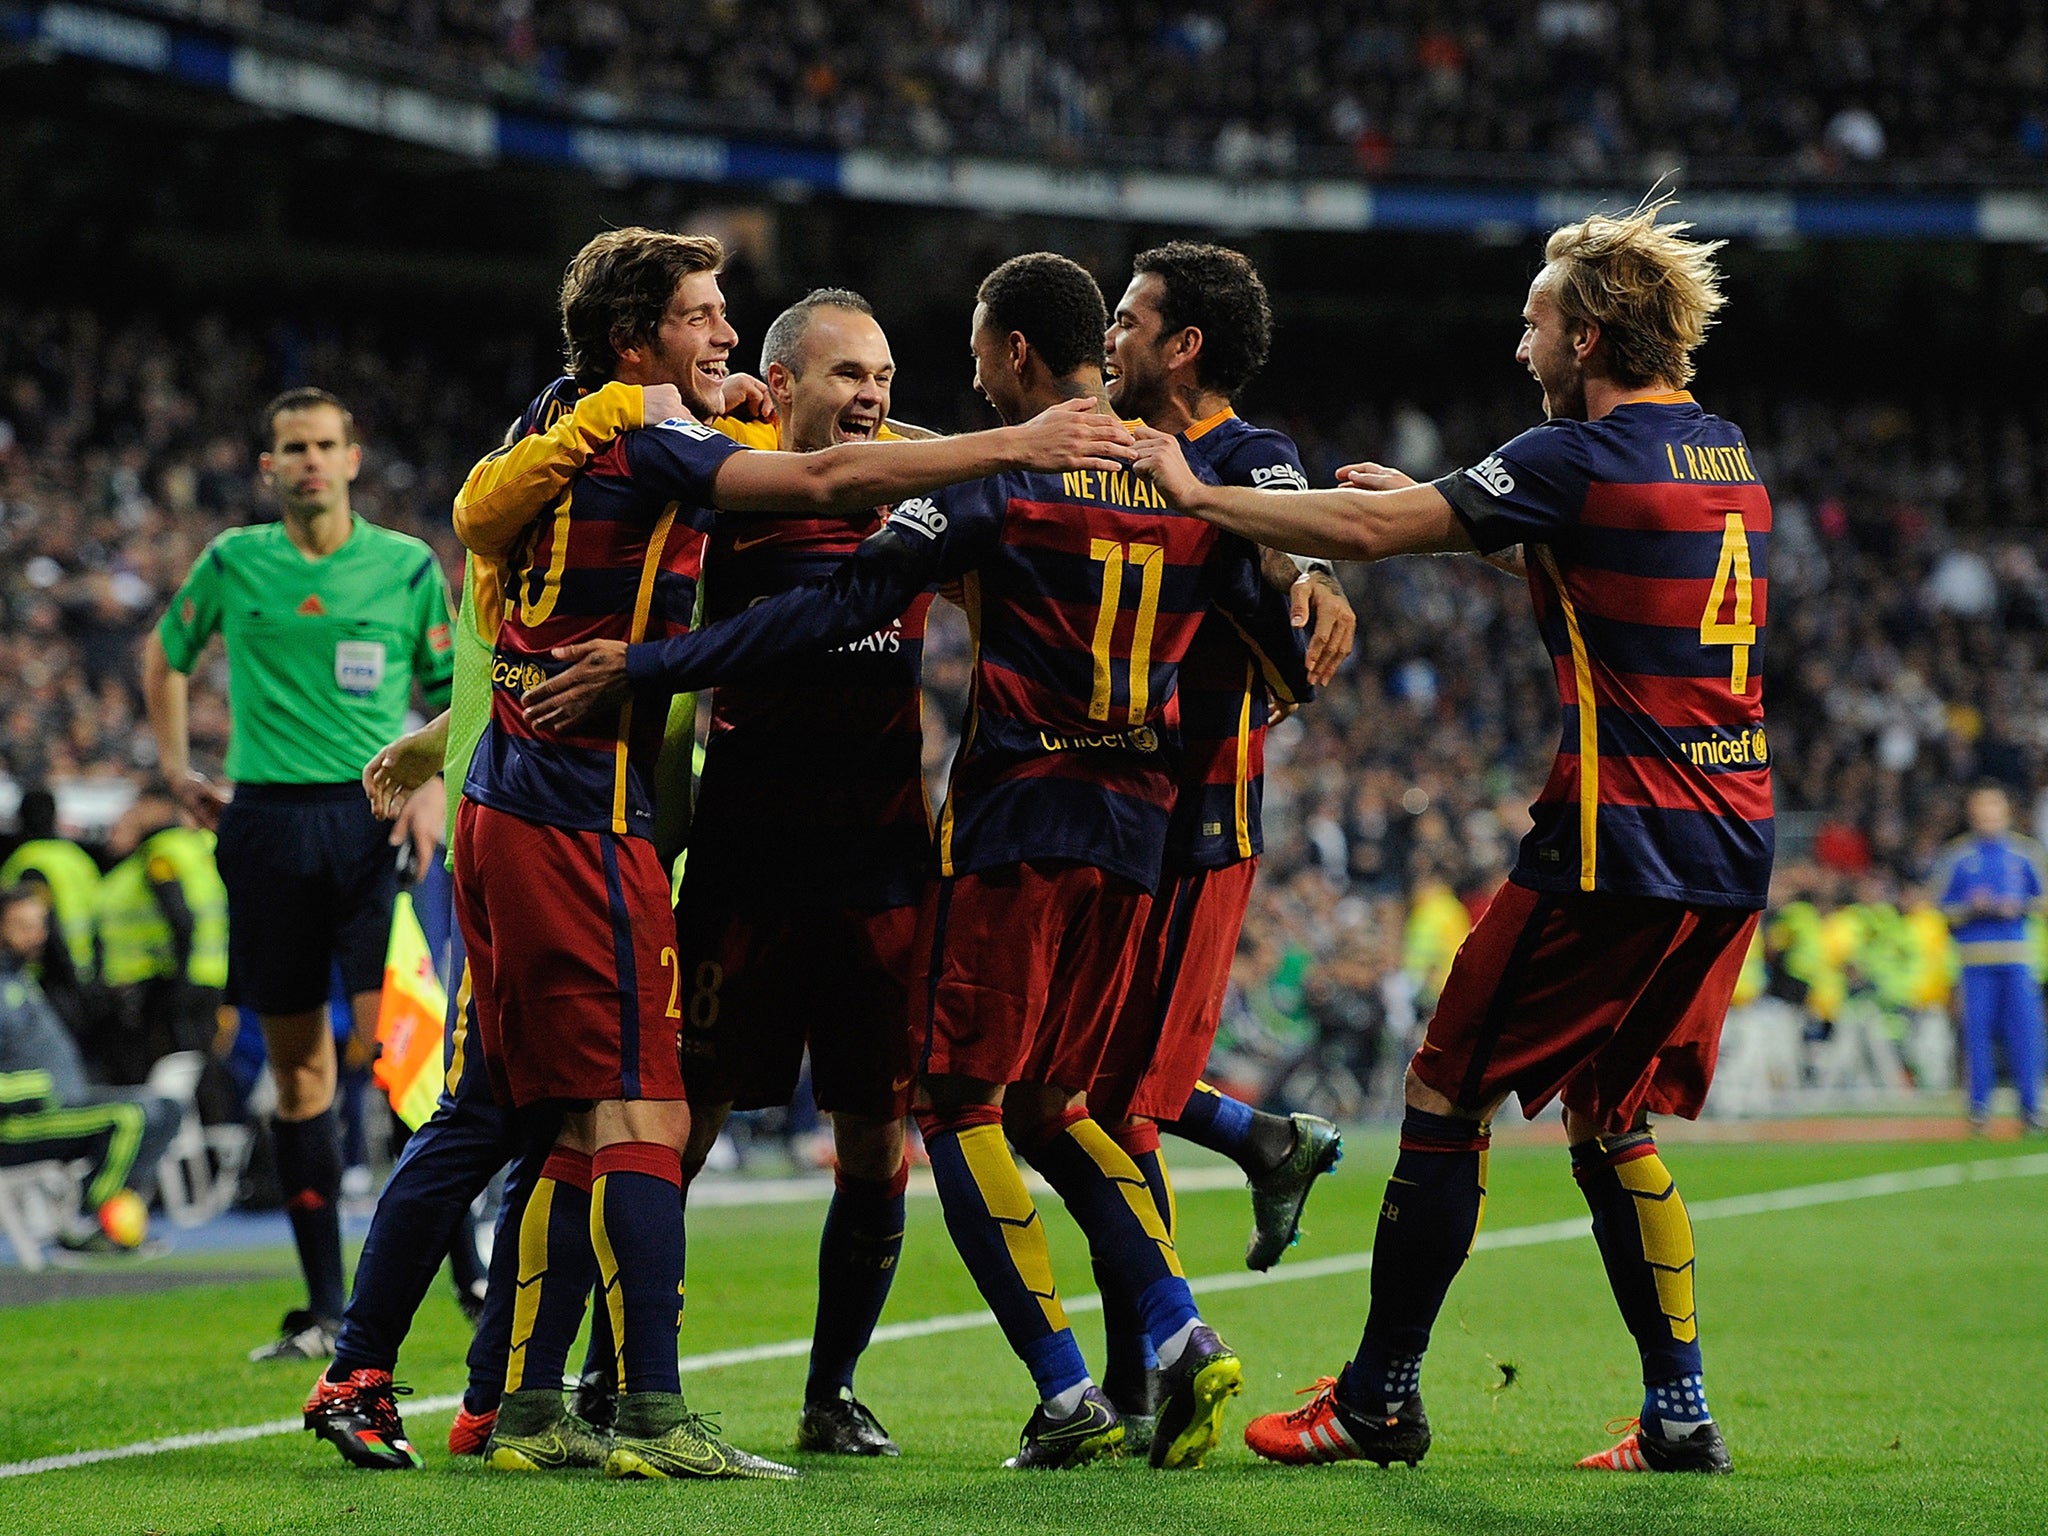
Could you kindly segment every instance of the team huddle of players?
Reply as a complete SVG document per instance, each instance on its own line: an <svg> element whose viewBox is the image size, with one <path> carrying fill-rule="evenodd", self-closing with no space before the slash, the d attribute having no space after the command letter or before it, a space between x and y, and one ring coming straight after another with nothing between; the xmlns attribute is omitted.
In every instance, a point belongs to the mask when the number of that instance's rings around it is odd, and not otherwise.
<svg viewBox="0 0 2048 1536"><path fill-rule="evenodd" d="M1272 1460L1418 1460L1429 1444L1417 1386L1428 1327L1477 1225L1487 1120L1510 1091L1532 1112L1559 1095L1623 1312L1645 1349L1646 1421L1602 1465L1726 1469L1699 1377L1688 1229L1642 1116L1696 1112L1769 848L1767 767L1707 773L1681 745L1761 721L1742 664L1762 625L1762 488L1689 482L1677 457L1741 439L1681 390L1717 292L1710 252L1646 211L1577 230L1531 291L1523 347L1552 423L1434 486L1367 464L1313 493L1290 441L1239 420L1231 401L1264 360L1272 319L1257 273L1235 251L1180 243L1144 253L1112 317L1089 273L1051 252L1011 258L980 285L970 326L976 386L1006 425L946 439L890 423L888 341L857 294L821 289L770 326L760 382L733 377L716 241L633 228L599 235L571 263L561 300L569 367L457 497L454 526L469 551L452 713L429 729L462 793L451 845L463 964L448 1092L382 1198L333 1361L306 1405L306 1422L358 1466L418 1466L394 1406L391 1370L444 1214L512 1159L503 1235L451 1445L509 1471L599 1467L617 1477L797 1475L727 1444L683 1401L677 1363L687 1190L729 1111L786 1103L806 1052L839 1155L798 1448L875 1456L897 1448L851 1387L902 1248L908 1114L917 1118L949 1234L1037 1390L1012 1466L1053 1469L1142 1448L1157 1469L1200 1466L1244 1377L1238 1356L1200 1316L1178 1261L1160 1128L1228 1152L1252 1177L1252 1267L1274 1263L1340 1144L1327 1122L1260 1114L1200 1083L1256 865L1265 724L1306 702L1349 652L1354 617L1327 568L1289 558L1529 548L1529 581L1569 693L1566 745L1511 890L1476 933L1415 1066L1361 1357L1301 1411L1254 1420L1246 1440ZM919 655L933 593L964 608L975 647L970 717L935 819L920 784ZM1040 1173L1085 1232L1104 1305L1108 1368L1092 1375L1059 1300L1042 1226L1011 1149ZM1675 355L1639 343L1658 328L1573 273L1619 252L1704 284ZM1716 573L1694 649L1738 648L1716 701L1609 594L1687 602L1702 539ZM388 810L433 755L415 740L373 759L365 783ZM690 695L716 689L699 792L689 810ZM562 1383L588 1304L591 1350L573 1394ZM688 844L678 900L667 865ZM1630 545L1627 570L1591 551Z"/></svg>

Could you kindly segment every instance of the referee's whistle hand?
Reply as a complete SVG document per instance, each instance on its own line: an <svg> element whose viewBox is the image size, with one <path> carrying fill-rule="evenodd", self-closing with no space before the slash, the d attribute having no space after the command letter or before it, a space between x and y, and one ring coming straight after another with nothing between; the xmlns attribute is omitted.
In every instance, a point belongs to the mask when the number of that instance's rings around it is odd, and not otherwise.
<svg viewBox="0 0 2048 1536"><path fill-rule="evenodd" d="M569 728L589 716L617 708L631 695L626 668L626 643L612 640L597 640L553 648L551 657L572 664L528 690L521 701L527 725L539 730L560 731Z"/></svg>

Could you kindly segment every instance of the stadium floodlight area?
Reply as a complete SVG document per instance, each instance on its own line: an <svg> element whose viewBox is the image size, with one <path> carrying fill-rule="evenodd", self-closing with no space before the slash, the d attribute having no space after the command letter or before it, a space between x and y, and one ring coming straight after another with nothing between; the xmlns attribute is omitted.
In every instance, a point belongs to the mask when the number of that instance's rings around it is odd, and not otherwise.
<svg viewBox="0 0 2048 1536"><path fill-rule="evenodd" d="M430 86L392 83L370 69L222 39L192 28L69 2L15 10L0 23L15 41L64 55L162 75L262 107L427 146L480 161L504 158L581 169L603 178L794 188L887 203L1193 225L1225 230L1436 231L1518 234L1551 228L1592 205L1631 206L1641 193L1592 187L1383 184L1348 178L1229 177L1132 169L1081 169L1049 162L819 148L505 109ZM2036 243L2048 240L2048 194L2027 190L1892 193L1705 189L1688 191L1686 214L1704 234L1764 237L1860 238Z"/></svg>

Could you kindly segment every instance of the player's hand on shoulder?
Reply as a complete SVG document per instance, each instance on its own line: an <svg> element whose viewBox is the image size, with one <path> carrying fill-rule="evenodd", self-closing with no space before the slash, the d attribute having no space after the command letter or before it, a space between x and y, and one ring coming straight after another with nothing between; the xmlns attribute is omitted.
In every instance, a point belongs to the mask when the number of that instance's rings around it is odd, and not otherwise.
<svg viewBox="0 0 2048 1536"><path fill-rule="evenodd" d="M1141 424L1134 429L1136 451L1131 467L1144 475L1172 506L1183 509L1202 484L1187 464L1178 437Z"/></svg>
<svg viewBox="0 0 2048 1536"><path fill-rule="evenodd" d="M1114 416L1098 409L1093 399L1075 399L1056 403L1029 421L1010 429L1017 437L1022 467L1043 472L1083 470L1113 470L1125 467L1131 460L1133 447L1132 431Z"/></svg>
<svg viewBox="0 0 2048 1536"><path fill-rule="evenodd" d="M726 415L757 421L769 421L776 417L774 397L763 381L747 373L729 373L724 381L723 410Z"/></svg>
<svg viewBox="0 0 2048 1536"><path fill-rule="evenodd" d="M626 642L601 639L553 648L550 654L557 660L570 662L570 666L526 691L521 705L529 727L556 733L570 728L589 716L616 708L631 695L626 668Z"/></svg>
<svg viewBox="0 0 2048 1536"><path fill-rule="evenodd" d="M1333 681L1338 668L1355 647L1356 614L1343 588L1329 572L1320 569L1302 573L1289 591L1291 619L1296 628L1311 627L1305 665L1310 681L1319 688Z"/></svg>
<svg viewBox="0 0 2048 1536"><path fill-rule="evenodd" d="M178 802L192 822L202 830L217 831L221 811L229 801L229 794L196 770L192 770L173 787Z"/></svg>
<svg viewBox="0 0 2048 1536"><path fill-rule="evenodd" d="M643 386L643 421L648 425L688 415L680 390L676 385L663 383Z"/></svg>
<svg viewBox="0 0 2048 1536"><path fill-rule="evenodd" d="M1415 480L1400 470L1369 461L1341 466L1336 473L1337 484L1341 487L1378 491L1400 489L1418 484Z"/></svg>

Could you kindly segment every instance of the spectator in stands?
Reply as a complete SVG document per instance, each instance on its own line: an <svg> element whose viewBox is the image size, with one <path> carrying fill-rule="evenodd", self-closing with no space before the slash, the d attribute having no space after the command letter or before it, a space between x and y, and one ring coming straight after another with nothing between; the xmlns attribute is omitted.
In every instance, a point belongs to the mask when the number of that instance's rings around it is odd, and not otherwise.
<svg viewBox="0 0 2048 1536"><path fill-rule="evenodd" d="M20 885L0 890L0 1167L83 1160L92 1164L72 1226L59 1236L67 1246L92 1251L113 1251L134 1246L114 1202L129 1189L145 1202L154 1194L157 1164L179 1126L183 1106L156 1095L98 1088L89 1083L76 1045L47 1002L26 964L48 940L49 914L40 893Z"/></svg>

